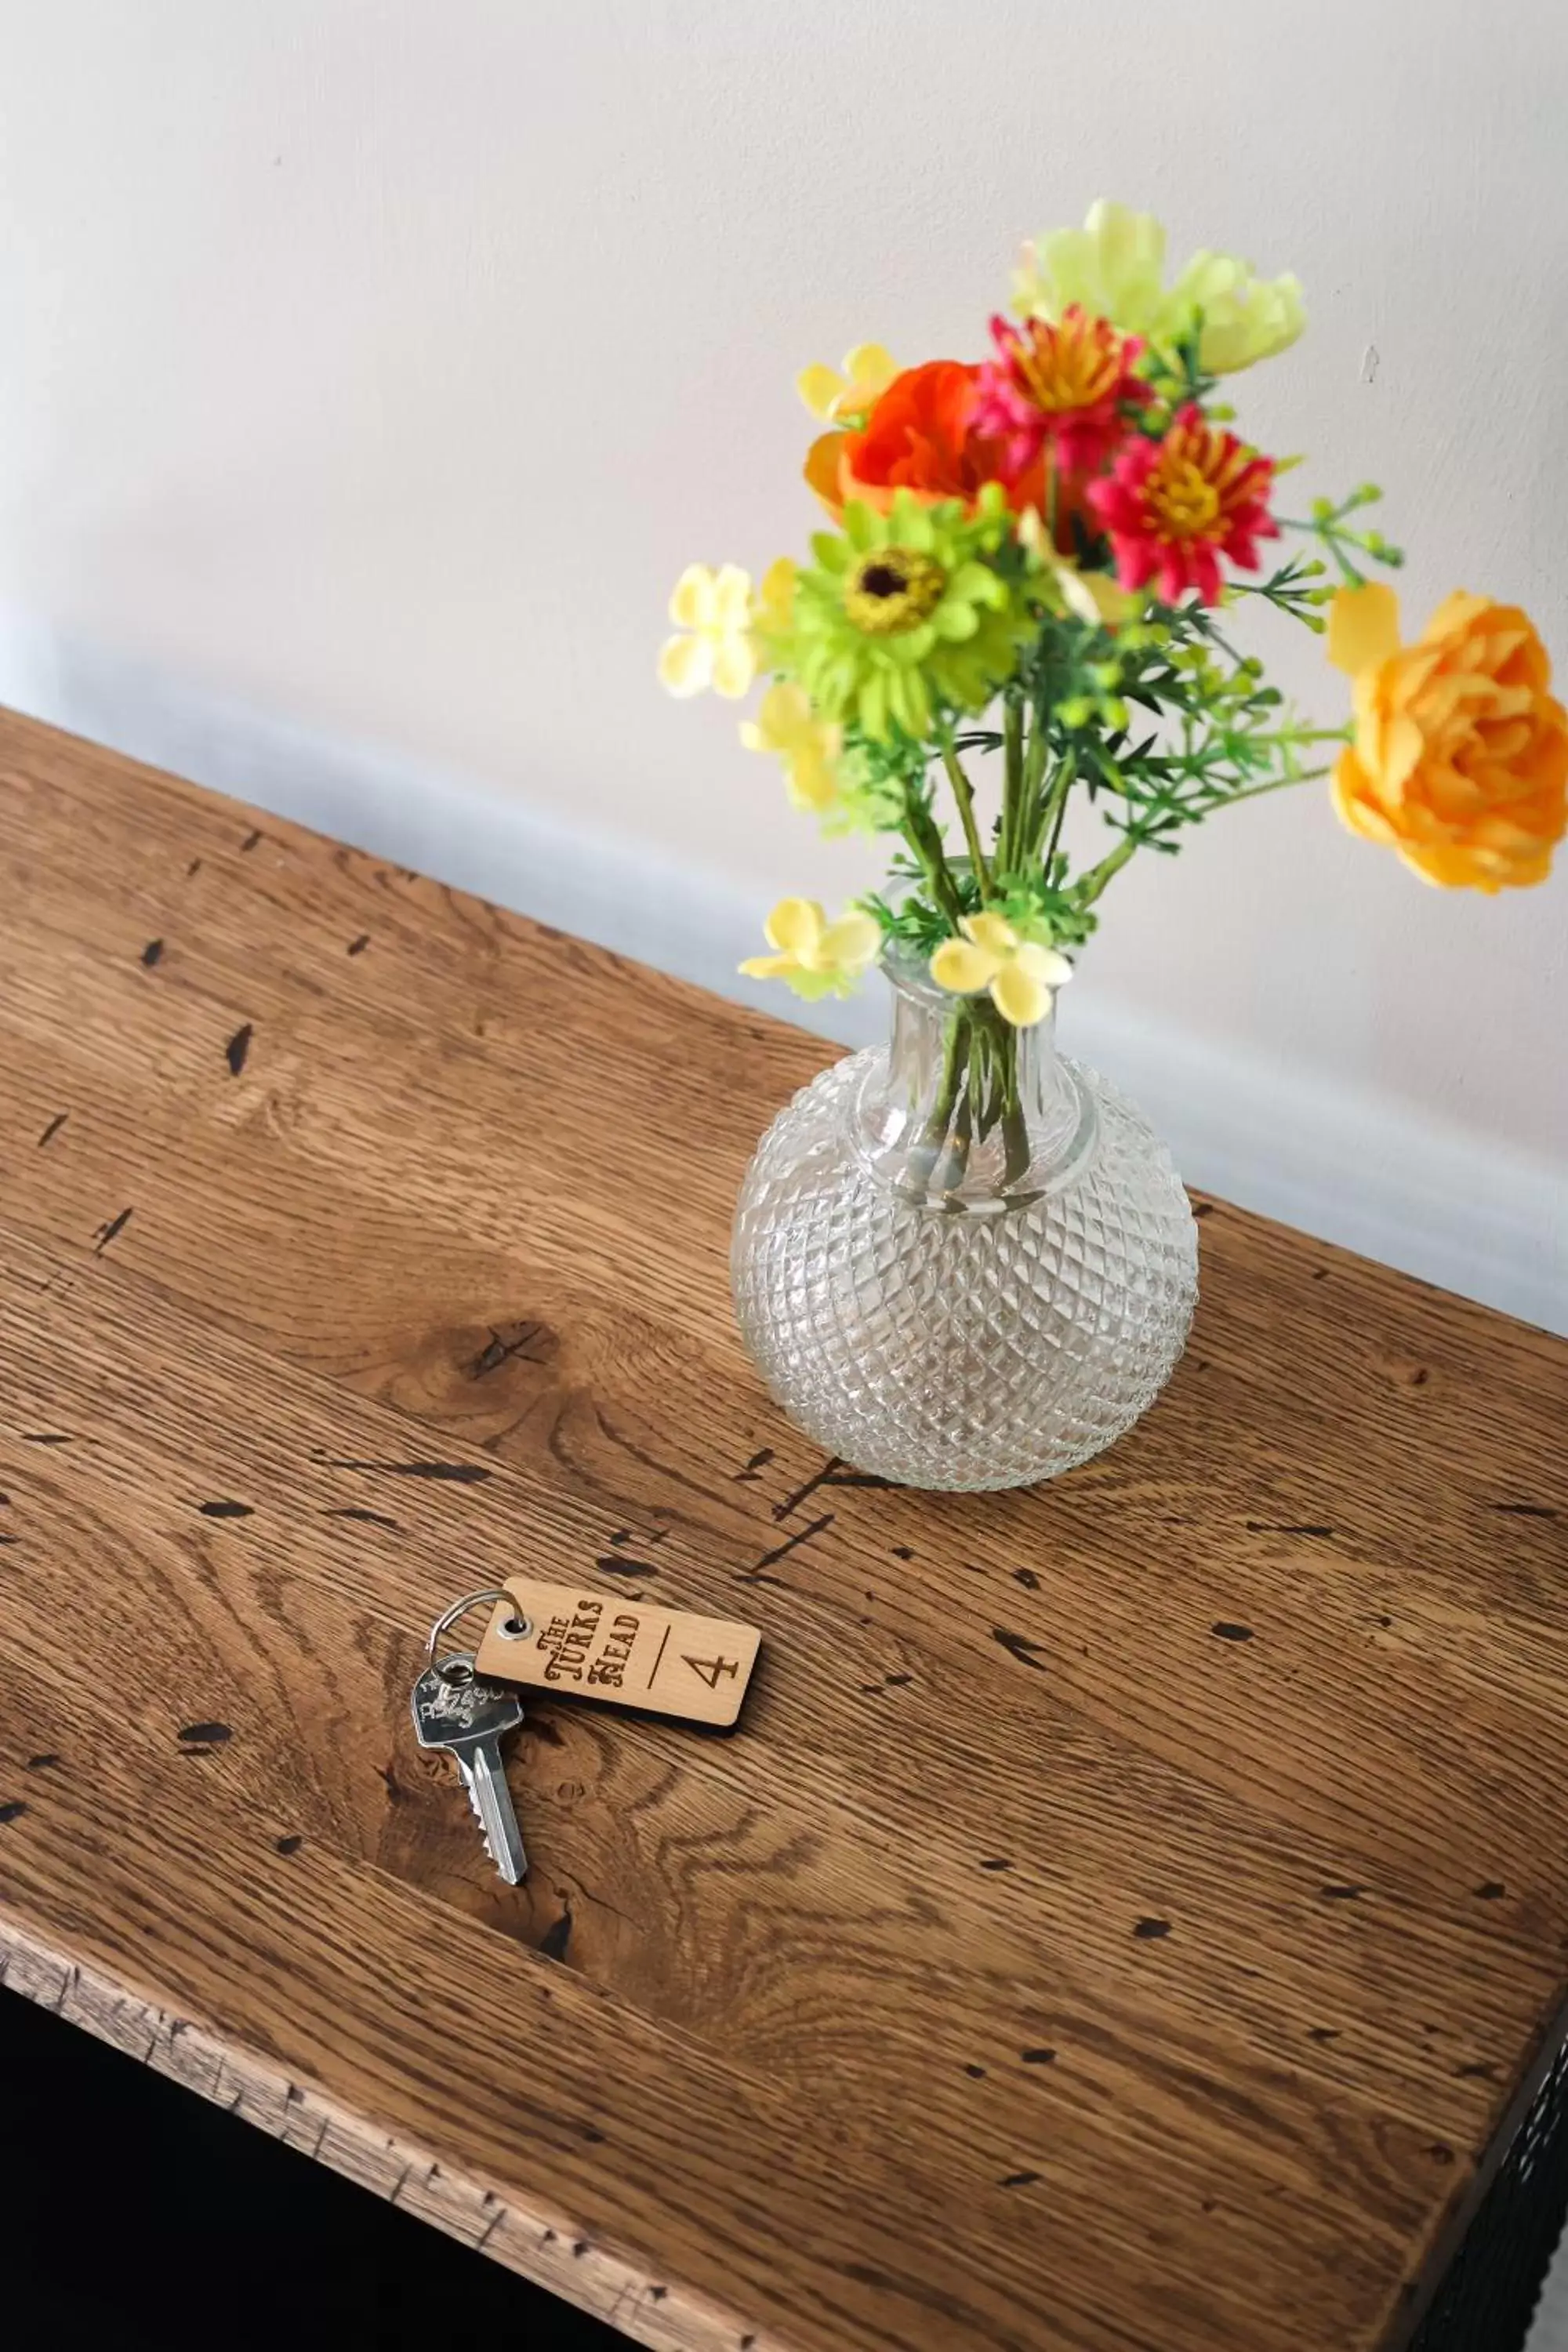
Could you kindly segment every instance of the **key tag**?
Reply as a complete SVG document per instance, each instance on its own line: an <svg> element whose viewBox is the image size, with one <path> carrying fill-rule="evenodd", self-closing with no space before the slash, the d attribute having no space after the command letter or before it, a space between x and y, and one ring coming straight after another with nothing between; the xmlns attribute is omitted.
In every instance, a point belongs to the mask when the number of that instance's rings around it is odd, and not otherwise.
<svg viewBox="0 0 1568 2352"><path fill-rule="evenodd" d="M469 1596L462 1610L493 1600L496 1608L474 1654L476 1673L488 1679L724 1729L735 1725L760 1646L761 1633L754 1627L583 1588L510 1576L499 1592Z"/></svg>

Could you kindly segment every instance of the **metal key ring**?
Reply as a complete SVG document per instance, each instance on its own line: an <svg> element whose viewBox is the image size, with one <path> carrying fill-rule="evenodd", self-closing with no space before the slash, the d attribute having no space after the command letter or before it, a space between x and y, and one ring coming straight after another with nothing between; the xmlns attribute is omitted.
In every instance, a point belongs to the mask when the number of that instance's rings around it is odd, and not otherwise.
<svg viewBox="0 0 1568 2352"><path fill-rule="evenodd" d="M427 1667L435 1665L441 1636L472 1610L482 1604L491 1605L510 1600L511 1596L503 1589L488 1589L471 1592L457 1601L442 1613L432 1627L428 1637L426 1657ZM523 1640L533 1631L531 1622L514 1609L512 1615L497 1629L501 1638L509 1640Z"/></svg>

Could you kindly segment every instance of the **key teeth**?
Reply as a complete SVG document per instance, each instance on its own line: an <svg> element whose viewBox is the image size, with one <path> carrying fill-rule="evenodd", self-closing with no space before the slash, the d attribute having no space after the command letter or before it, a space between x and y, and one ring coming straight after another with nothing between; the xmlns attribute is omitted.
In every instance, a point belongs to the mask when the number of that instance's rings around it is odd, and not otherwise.
<svg viewBox="0 0 1568 2352"><path fill-rule="evenodd" d="M488 1858L498 1867L496 1856L485 1824L483 1810L473 1784L466 1782L472 1812L480 1828L482 1843Z"/></svg>
<svg viewBox="0 0 1568 2352"><path fill-rule="evenodd" d="M481 1841L486 1854L500 1875L509 1884L519 1884L527 1865L519 1840L519 1851L515 1860L516 1877L511 1874L511 1867L504 1868L489 1835L477 1784L466 1771L461 1775L473 1815L481 1831Z"/></svg>

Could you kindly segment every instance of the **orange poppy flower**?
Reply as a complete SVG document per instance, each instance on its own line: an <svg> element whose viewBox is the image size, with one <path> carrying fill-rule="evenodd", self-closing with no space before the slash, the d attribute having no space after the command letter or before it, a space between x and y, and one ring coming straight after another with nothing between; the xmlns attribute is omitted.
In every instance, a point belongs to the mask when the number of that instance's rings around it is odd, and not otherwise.
<svg viewBox="0 0 1568 2352"><path fill-rule="evenodd" d="M875 403L861 431L849 436L841 460L864 501L885 509L896 488L909 488L924 499L973 499L984 480L1001 478L1002 444L978 441L972 429L979 395L979 369L953 361L935 361L901 372Z"/></svg>
<svg viewBox="0 0 1568 2352"><path fill-rule="evenodd" d="M810 446L805 477L836 521L851 499L885 513L900 488L927 504L958 499L972 509L984 482L1001 480L1012 511L1046 510L1047 452L1040 452L1019 472L1007 466L1005 441L975 431L980 369L967 363L937 360L900 373L879 398L860 430L824 434ZM1058 480L1056 541L1061 552L1073 552L1072 516L1082 510L1084 479L1075 476Z"/></svg>

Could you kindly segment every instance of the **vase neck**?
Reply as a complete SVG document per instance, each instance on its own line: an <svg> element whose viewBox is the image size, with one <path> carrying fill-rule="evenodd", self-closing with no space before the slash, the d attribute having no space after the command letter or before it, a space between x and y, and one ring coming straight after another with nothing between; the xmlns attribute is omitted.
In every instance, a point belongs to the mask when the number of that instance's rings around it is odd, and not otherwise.
<svg viewBox="0 0 1568 2352"><path fill-rule="evenodd" d="M892 994L889 1046L872 1058L847 1107L853 1142L860 1159L881 1181L910 1200L951 1213L997 1213L1075 1181L1095 1151L1099 1118L1093 1097L1074 1067L1057 1054L1055 1012L1031 1029L1012 1029L986 997L958 998L936 988L920 968L889 959L883 966Z"/></svg>

